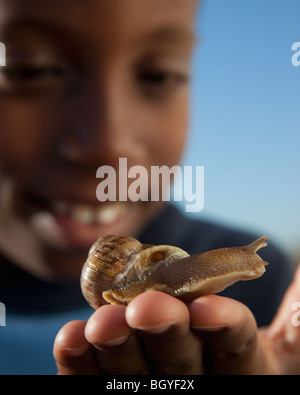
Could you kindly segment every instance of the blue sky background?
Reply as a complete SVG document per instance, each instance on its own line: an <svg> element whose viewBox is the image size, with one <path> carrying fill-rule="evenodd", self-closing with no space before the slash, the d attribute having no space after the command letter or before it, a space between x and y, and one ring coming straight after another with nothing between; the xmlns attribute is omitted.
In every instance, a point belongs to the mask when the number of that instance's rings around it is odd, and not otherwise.
<svg viewBox="0 0 300 395"><path fill-rule="evenodd" d="M294 254L300 250L300 126L299 122L300 88L300 67L292 67L291 58L293 53L291 49L293 43L300 40L300 0L253 0L249 1L227 0L205 0L198 20L197 27L201 37L194 59L192 110L189 140L184 161L186 165L205 165L205 209L196 216L267 234L285 249Z"/></svg>

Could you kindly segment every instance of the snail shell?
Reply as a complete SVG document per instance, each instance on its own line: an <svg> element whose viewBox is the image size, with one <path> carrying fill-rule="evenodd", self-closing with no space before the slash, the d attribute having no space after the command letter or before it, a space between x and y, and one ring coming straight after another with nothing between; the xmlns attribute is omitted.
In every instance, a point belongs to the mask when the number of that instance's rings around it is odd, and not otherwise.
<svg viewBox="0 0 300 395"><path fill-rule="evenodd" d="M118 304L127 304L135 297L141 293L151 290L163 291L188 303L197 297L202 295L220 292L237 281L254 279L262 276L268 263L262 260L256 252L267 245L266 241L269 237L263 236L248 246L238 247L222 248L191 256L181 248L165 245L154 246L141 244L138 240L131 237L122 237L109 235L100 237L92 247L87 260L83 266L81 278L81 286L83 294L89 304L96 309L105 303Z"/></svg>

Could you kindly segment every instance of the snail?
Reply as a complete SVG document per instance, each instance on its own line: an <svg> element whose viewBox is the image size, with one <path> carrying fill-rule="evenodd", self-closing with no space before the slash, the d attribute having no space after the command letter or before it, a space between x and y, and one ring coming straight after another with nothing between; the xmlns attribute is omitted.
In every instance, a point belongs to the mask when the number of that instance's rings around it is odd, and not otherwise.
<svg viewBox="0 0 300 395"><path fill-rule="evenodd" d="M186 303L190 302L201 295L218 293L238 281L255 279L262 276L268 263L263 260L256 252L267 245L268 236L263 236L249 245L240 247L222 248L191 256L183 250L177 247L165 245L154 246L142 244L132 237L122 237L110 235L100 237L90 250L89 255L82 269L81 286L83 294L88 303L95 309L104 304L127 304L140 293L151 290L160 290L180 299Z"/></svg>

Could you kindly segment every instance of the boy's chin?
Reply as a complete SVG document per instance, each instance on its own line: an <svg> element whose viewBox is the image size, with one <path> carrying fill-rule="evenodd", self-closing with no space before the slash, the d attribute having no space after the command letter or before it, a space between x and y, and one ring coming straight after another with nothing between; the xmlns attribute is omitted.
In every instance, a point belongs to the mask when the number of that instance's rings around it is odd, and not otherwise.
<svg viewBox="0 0 300 395"><path fill-rule="evenodd" d="M83 265L88 255L88 251L83 250L80 252L64 251L53 248L48 247L45 251L43 264L45 268L45 272L38 276L41 280L51 283L56 282L75 282L79 283L80 278Z"/></svg>

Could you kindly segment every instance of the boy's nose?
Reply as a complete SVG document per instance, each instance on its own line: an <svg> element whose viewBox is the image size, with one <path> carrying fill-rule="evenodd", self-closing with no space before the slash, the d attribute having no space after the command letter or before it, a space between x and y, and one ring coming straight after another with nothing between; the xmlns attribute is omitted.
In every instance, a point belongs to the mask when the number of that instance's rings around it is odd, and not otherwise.
<svg viewBox="0 0 300 395"><path fill-rule="evenodd" d="M122 151L121 142L114 133L104 128L98 128L93 131L90 130L88 126L83 126L71 132L61 140L58 150L61 157L84 167L88 167L96 165L100 165L103 163L111 164L122 155Z"/></svg>
<svg viewBox="0 0 300 395"><path fill-rule="evenodd" d="M118 163L119 157L128 157L134 155L138 150L139 138L137 138L138 126L132 117L134 112L130 103L130 98L125 98L121 88L111 86L105 89L95 88L91 89L76 100L77 104L73 105L73 119L71 119L70 126L64 135L63 135L59 144L59 152L64 158L81 165L85 167L89 166L99 166L104 164L111 165Z"/></svg>

